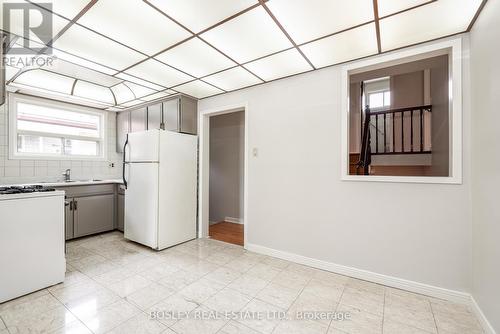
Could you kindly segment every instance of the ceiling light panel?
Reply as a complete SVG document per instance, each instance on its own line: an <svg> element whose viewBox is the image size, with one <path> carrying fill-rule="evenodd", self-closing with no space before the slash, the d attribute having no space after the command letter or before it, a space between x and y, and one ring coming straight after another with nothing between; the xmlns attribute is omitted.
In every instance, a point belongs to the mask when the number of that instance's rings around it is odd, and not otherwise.
<svg viewBox="0 0 500 334"><path fill-rule="evenodd" d="M171 90L167 90L163 92L160 92L145 96L141 98L142 100L147 101L152 101L158 99L174 94L176 94L176 92Z"/></svg>
<svg viewBox="0 0 500 334"><path fill-rule="evenodd" d="M118 78L132 82L136 83L143 86L148 87L155 90L162 90L165 88L163 87L150 82L125 73L120 73L115 75Z"/></svg>
<svg viewBox="0 0 500 334"><path fill-rule="evenodd" d="M67 18L71 20L77 16L81 10L85 8L86 5L90 3L90 0L53 0L49 1L45 0L29 0L34 3L35 3L44 8L51 9L48 5L52 5L52 12L58 14Z"/></svg>
<svg viewBox="0 0 500 334"><path fill-rule="evenodd" d="M136 98L134 94L130 88L124 84L122 83L121 83L111 88L112 91L116 99L117 104L121 104L125 102L133 100Z"/></svg>
<svg viewBox="0 0 500 334"><path fill-rule="evenodd" d="M141 98L141 97L155 93L155 91L149 88L130 82L124 82L124 86L125 85L132 91L136 98Z"/></svg>
<svg viewBox="0 0 500 334"><path fill-rule="evenodd" d="M301 46L300 48L312 63L317 67L322 67L352 60L375 54L378 52L375 24L372 23L341 33Z"/></svg>
<svg viewBox="0 0 500 334"><path fill-rule="evenodd" d="M399 14L389 17L380 21L381 42L383 51L385 51L418 43L465 31L481 4L481 0L439 0L430 4Z"/></svg>
<svg viewBox="0 0 500 334"><path fill-rule="evenodd" d="M209 76L203 79L205 81L227 91L239 89L244 87L262 83L262 81L248 71L241 67L237 67Z"/></svg>
<svg viewBox="0 0 500 334"><path fill-rule="evenodd" d="M18 68L6 65L5 68L5 80L8 81L12 79L20 70Z"/></svg>
<svg viewBox="0 0 500 334"><path fill-rule="evenodd" d="M114 68L123 69L145 58L145 56L128 48L90 31L78 25L72 25L61 37L56 40L54 47L97 63Z"/></svg>
<svg viewBox="0 0 500 334"><path fill-rule="evenodd" d="M61 59L55 59L52 63L50 70L68 76L78 79L87 81L104 86L110 87L117 84L123 81L112 76L101 73L94 70L83 67Z"/></svg>
<svg viewBox="0 0 500 334"><path fill-rule="evenodd" d="M118 5L117 0L100 0L84 15L77 22L83 25L126 45L149 55L152 55L190 36L190 33L158 11L142 1L136 0L120 0Z"/></svg>
<svg viewBox="0 0 500 334"><path fill-rule="evenodd" d="M403 1L399 0L378 0L378 9L379 17L383 17L415 6L421 5L425 3L429 3L430 0L407 0Z"/></svg>
<svg viewBox="0 0 500 334"><path fill-rule="evenodd" d="M149 0L149 3L158 8L194 32L197 33L225 19L258 3L258 0L219 0L215 1L199 0Z"/></svg>
<svg viewBox="0 0 500 334"><path fill-rule="evenodd" d="M174 88L178 91L192 96L196 98L202 98L216 94L223 93L223 91L212 86L199 80L196 80L176 87Z"/></svg>
<svg viewBox="0 0 500 334"><path fill-rule="evenodd" d="M73 95L76 96L109 104L115 104L115 101L110 89L106 87L101 86L84 81L78 80L74 87Z"/></svg>
<svg viewBox="0 0 500 334"><path fill-rule="evenodd" d="M48 53L49 53L55 56L59 59L65 60L65 61L91 69L98 71L105 74L112 75L117 73L117 70L107 67L85 59L79 57L60 50L54 49L48 49Z"/></svg>
<svg viewBox="0 0 500 334"><path fill-rule="evenodd" d="M58 74L42 70L29 70L19 75L13 82L29 86L60 93L70 94L73 84L75 80Z"/></svg>
<svg viewBox="0 0 500 334"><path fill-rule="evenodd" d="M311 70L313 69L296 49L291 49L286 51L245 64L246 67L261 78L267 81L303 72Z"/></svg>
<svg viewBox="0 0 500 334"><path fill-rule="evenodd" d="M135 101L126 102L128 103L124 103L120 106L125 107L131 107L144 103L144 101L140 100L133 100Z"/></svg>
<svg viewBox="0 0 500 334"><path fill-rule="evenodd" d="M240 63L248 61L279 51L283 50L292 46L290 42L265 10L261 7L257 7L201 35L201 37L235 60Z"/></svg>
<svg viewBox="0 0 500 334"><path fill-rule="evenodd" d="M163 86L168 87L176 85L194 79L190 76L185 74L154 59L149 59L127 70L126 69L126 73L139 77Z"/></svg>
<svg viewBox="0 0 500 334"><path fill-rule="evenodd" d="M219 52L198 38L194 38L155 57L156 58L174 67L182 70L196 77L200 77L212 73L237 65L235 63Z"/></svg>
<svg viewBox="0 0 500 334"><path fill-rule="evenodd" d="M295 42L299 44L370 21L374 20L373 0L296 0L292 1L288 0L270 0L266 4Z"/></svg>

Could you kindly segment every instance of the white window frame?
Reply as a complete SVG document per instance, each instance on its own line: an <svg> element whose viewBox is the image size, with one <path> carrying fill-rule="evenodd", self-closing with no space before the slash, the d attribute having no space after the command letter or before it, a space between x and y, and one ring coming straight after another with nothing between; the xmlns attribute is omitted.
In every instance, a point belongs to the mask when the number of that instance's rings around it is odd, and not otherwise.
<svg viewBox="0 0 500 334"><path fill-rule="evenodd" d="M107 121L106 112L96 109L78 106L72 104L19 94L10 93L8 98L9 134L9 159L18 160L81 160L104 161L107 157ZM17 151L18 130L17 127L17 107L18 103L24 103L53 108L57 108L73 112L83 113L98 116L100 119L100 130L99 137L95 139L98 143L99 147L99 155L95 156L79 155L75 155L36 153L23 153ZM83 140L89 140L88 137L57 135L56 136L70 139ZM48 136L48 134L43 132L30 132L31 134L43 136Z"/></svg>
<svg viewBox="0 0 500 334"><path fill-rule="evenodd" d="M462 36L438 42L431 43L386 54L365 60L354 62L342 67L341 72L342 81L341 86L341 165L341 181L387 182L447 184L462 184L462 117L463 113L462 106ZM349 76L355 74L428 58L449 54L450 99L449 110L450 134L449 164L450 168L449 176L445 177L419 176L387 176L365 175L349 175Z"/></svg>

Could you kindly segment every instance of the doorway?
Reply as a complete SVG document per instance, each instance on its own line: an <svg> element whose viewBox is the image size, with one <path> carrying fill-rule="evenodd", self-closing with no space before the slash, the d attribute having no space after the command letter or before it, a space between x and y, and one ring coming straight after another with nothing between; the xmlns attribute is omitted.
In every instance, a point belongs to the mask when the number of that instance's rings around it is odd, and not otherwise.
<svg viewBox="0 0 500 334"><path fill-rule="evenodd" d="M200 200L199 237L207 237L241 246L245 246L247 226L246 215L246 195L247 191L246 182L247 131L246 112L244 107L223 110L200 112Z"/></svg>

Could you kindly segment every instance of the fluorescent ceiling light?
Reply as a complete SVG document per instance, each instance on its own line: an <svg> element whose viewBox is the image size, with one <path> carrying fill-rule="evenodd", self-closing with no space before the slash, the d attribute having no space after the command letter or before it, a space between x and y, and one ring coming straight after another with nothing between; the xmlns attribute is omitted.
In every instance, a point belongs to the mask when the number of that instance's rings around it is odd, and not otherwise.
<svg viewBox="0 0 500 334"><path fill-rule="evenodd" d="M192 96L196 98L202 98L216 94L223 93L223 91L212 86L199 80L196 80L174 88L178 91Z"/></svg>
<svg viewBox="0 0 500 334"><path fill-rule="evenodd" d="M235 63L216 50L197 38L194 38L155 57L156 58L174 67L182 70L196 77L199 77L225 69L236 65Z"/></svg>
<svg viewBox="0 0 500 334"><path fill-rule="evenodd" d="M95 84L79 80L78 80L74 87L73 95L102 102L113 105L115 101L112 94L110 88L101 86Z"/></svg>
<svg viewBox="0 0 500 334"><path fill-rule="evenodd" d="M378 0L378 9L379 17L383 17L409 8L429 2L429 0L407 0L403 1L399 0Z"/></svg>
<svg viewBox="0 0 500 334"><path fill-rule="evenodd" d="M190 76L185 74L154 59L149 59L125 71L127 73L148 80L157 84L162 85L166 87L169 87L194 79Z"/></svg>
<svg viewBox="0 0 500 334"><path fill-rule="evenodd" d="M115 77L128 81L136 83L143 86L148 87L155 90L164 90L165 88L161 86L139 78L125 73L120 73L115 75Z"/></svg>
<svg viewBox="0 0 500 334"><path fill-rule="evenodd" d="M380 20L380 27L382 50L385 51L434 39L456 33L464 32L467 28L478 9L482 1L478 0L457 1L455 0L439 0L439 1L396 15Z"/></svg>
<svg viewBox="0 0 500 334"><path fill-rule="evenodd" d="M201 35L201 37L238 62L241 63L248 61L288 48L292 46L290 42L265 10L261 7L257 7Z"/></svg>
<svg viewBox="0 0 500 334"><path fill-rule="evenodd" d="M56 13L65 17L71 20L76 17L76 15L91 1L87 0L53 0L49 1L45 0L29 0L32 2L37 4L42 7L49 9L48 5L52 5L52 12Z"/></svg>
<svg viewBox="0 0 500 334"><path fill-rule="evenodd" d="M373 0L345 0L341 1L323 0L294 1L286 0L270 0L266 4L295 42L299 44L364 23L374 20ZM401 2L407 1L397 0Z"/></svg>
<svg viewBox="0 0 500 334"><path fill-rule="evenodd" d="M74 78L83 80L91 82L100 85L109 87L117 84L121 82L122 80L109 75L104 74L88 68L78 65L72 63L61 59L55 59L52 64L48 69L51 71L66 75Z"/></svg>
<svg viewBox="0 0 500 334"><path fill-rule="evenodd" d="M104 35L149 55L152 55L180 41L185 39L191 35L188 31L184 29L161 13L142 1L134 0L120 0L119 3L115 0L99 0L89 11L78 20L78 23L94 30Z"/></svg>
<svg viewBox="0 0 500 334"><path fill-rule="evenodd" d="M14 81L16 83L26 85L32 87L37 87L42 89L60 93L70 94L75 79L73 79L54 73L37 69L26 71L18 76Z"/></svg>
<svg viewBox="0 0 500 334"><path fill-rule="evenodd" d="M311 70L313 69L296 49L291 49L286 51L245 64L246 67L261 78L267 81L303 72Z"/></svg>
<svg viewBox="0 0 500 334"><path fill-rule="evenodd" d="M130 82L124 82L124 86L125 85L130 89L131 89L134 94L136 98L141 98L141 97L155 93L156 91L146 87Z"/></svg>
<svg viewBox="0 0 500 334"><path fill-rule="evenodd" d="M146 58L144 56L128 48L90 31L78 25L74 24L54 43L54 47L92 61L114 68L123 69Z"/></svg>
<svg viewBox="0 0 500 334"><path fill-rule="evenodd" d="M322 67L352 60L360 58L378 53L377 39L376 36L375 24L371 23L354 29L325 38L319 40L302 46L300 48L312 63L317 67Z"/></svg>
<svg viewBox="0 0 500 334"><path fill-rule="evenodd" d="M219 0L215 1L197 0L149 0L149 2L191 30L197 33L257 3L257 0Z"/></svg>
<svg viewBox="0 0 500 334"><path fill-rule="evenodd" d="M91 69L110 75L116 74L118 71L114 69L101 65L91 61L86 60L82 58L57 49L51 49L53 55L60 59Z"/></svg>
<svg viewBox="0 0 500 334"><path fill-rule="evenodd" d="M120 104L129 101L134 100L136 97L130 88L122 83L119 84L111 88L118 104Z"/></svg>
<svg viewBox="0 0 500 334"><path fill-rule="evenodd" d="M263 82L248 71L241 67L236 67L207 77L202 80L228 91L234 90L248 86L254 85Z"/></svg>

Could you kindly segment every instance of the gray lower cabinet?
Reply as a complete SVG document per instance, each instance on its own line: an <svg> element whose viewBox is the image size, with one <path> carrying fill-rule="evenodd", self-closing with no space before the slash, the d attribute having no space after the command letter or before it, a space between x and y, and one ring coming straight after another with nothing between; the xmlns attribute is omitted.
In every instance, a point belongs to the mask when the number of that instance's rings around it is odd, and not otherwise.
<svg viewBox="0 0 500 334"><path fill-rule="evenodd" d="M72 201L74 199L66 199L64 204L68 203L65 206L65 239L68 240L74 238L73 220Z"/></svg>
<svg viewBox="0 0 500 334"><path fill-rule="evenodd" d="M125 196L122 194L118 194L117 197L117 229L123 232L124 230L124 216Z"/></svg>
<svg viewBox="0 0 500 334"><path fill-rule="evenodd" d="M102 195L82 197L75 197L73 201L74 221L74 237L79 237L96 233L113 230L114 226L114 194L107 195Z"/></svg>

